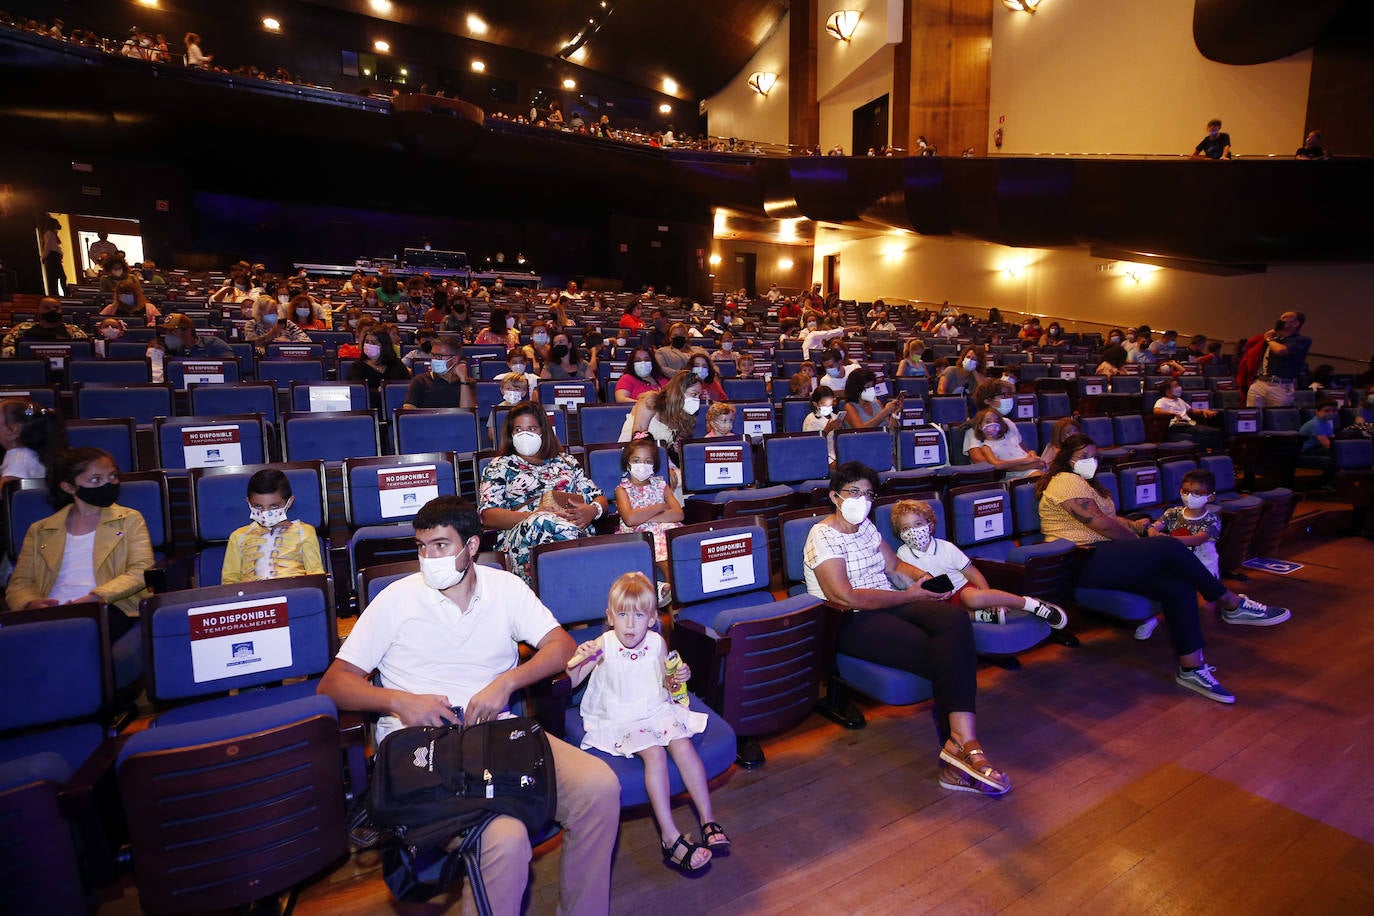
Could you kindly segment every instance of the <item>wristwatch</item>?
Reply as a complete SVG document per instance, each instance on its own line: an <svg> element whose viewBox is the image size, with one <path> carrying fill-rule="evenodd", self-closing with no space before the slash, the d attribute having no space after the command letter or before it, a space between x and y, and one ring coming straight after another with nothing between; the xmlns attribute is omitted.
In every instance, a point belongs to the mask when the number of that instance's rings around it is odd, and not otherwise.
<svg viewBox="0 0 1374 916"><path fill-rule="evenodd" d="M603 507L600 503L593 502L592 505L596 508L596 513L593 520L599 520L603 515L605 511Z"/></svg>

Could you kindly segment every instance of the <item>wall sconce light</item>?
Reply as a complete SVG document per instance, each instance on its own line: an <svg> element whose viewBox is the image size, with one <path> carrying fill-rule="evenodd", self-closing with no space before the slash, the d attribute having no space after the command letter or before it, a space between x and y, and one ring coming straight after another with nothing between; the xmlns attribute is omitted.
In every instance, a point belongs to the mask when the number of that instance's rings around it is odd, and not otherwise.
<svg viewBox="0 0 1374 916"><path fill-rule="evenodd" d="M718 266L721 262L721 256L717 253L712 253L708 259L709 263L713 266Z"/></svg>
<svg viewBox="0 0 1374 916"><path fill-rule="evenodd" d="M853 34L861 17L861 12L856 10L842 10L832 14L827 21L825 26L826 32L836 39L843 41L849 41Z"/></svg>
<svg viewBox="0 0 1374 916"><path fill-rule="evenodd" d="M1128 278L1136 284L1140 284L1146 277L1162 268L1156 265L1130 262L1120 262L1121 269L1125 278Z"/></svg>
<svg viewBox="0 0 1374 916"><path fill-rule="evenodd" d="M1005 7L1010 10L1019 12L1034 13L1041 0L1002 0Z"/></svg>
<svg viewBox="0 0 1374 916"><path fill-rule="evenodd" d="M778 265L779 269L786 271L787 270L791 270L794 266L793 260L789 258L783 258L779 260Z"/></svg>
<svg viewBox="0 0 1374 916"><path fill-rule="evenodd" d="M1023 264L1010 263L1002 266L1001 268L1008 278L1014 279L1020 277L1025 271L1027 265Z"/></svg>
<svg viewBox="0 0 1374 916"><path fill-rule="evenodd" d="M767 97L778 80L778 74L767 71L754 71L748 78L747 83L752 90L762 96Z"/></svg>

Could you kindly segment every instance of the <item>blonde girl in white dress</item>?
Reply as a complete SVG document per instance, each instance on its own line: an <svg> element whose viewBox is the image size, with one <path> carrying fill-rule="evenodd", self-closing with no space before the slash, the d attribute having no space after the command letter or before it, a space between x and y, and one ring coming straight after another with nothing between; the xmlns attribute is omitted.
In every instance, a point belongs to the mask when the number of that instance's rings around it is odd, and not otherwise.
<svg viewBox="0 0 1374 916"><path fill-rule="evenodd" d="M704 731L708 717L672 700L671 691L689 680L691 671L684 662L670 677L666 670L667 645L657 631L658 598L655 586L642 573L626 573L614 582L608 596L607 633L581 645L567 666L574 685L591 677L580 707L586 731L581 746L624 757L637 756L644 762L646 788L658 829L665 863L686 873L705 867L713 855L728 852L730 841L714 817L703 764L692 743L692 736ZM702 821L702 844L693 843L678 829L672 813L667 762L671 755Z"/></svg>

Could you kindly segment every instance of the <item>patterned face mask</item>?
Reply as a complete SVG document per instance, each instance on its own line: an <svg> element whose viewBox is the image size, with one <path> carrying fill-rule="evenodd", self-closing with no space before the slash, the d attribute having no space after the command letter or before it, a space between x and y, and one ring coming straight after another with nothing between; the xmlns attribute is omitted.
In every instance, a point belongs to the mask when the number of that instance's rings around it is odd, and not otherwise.
<svg viewBox="0 0 1374 916"><path fill-rule="evenodd" d="M931 542L931 532L928 525L918 525L904 529L900 534L901 540L908 546L917 551L922 551L928 548Z"/></svg>

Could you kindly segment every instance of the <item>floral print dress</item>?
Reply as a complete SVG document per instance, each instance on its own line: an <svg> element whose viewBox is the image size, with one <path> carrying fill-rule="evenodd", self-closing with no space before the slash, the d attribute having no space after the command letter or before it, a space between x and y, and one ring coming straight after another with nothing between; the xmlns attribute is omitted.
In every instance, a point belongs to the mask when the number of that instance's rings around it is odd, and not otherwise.
<svg viewBox="0 0 1374 916"><path fill-rule="evenodd" d="M580 495L589 502L603 494L570 455L563 453L540 463L533 463L518 455L502 455L493 460L482 473L479 492L479 511L492 508L535 512L499 535L498 547L508 554L514 572L528 584L531 580L530 554L534 547L546 543L579 538L590 534L592 530L579 528L553 512L539 510L540 501L547 493L558 491Z"/></svg>
<svg viewBox="0 0 1374 916"><path fill-rule="evenodd" d="M666 502L665 493L668 488L667 480L660 476L652 476L640 484L636 484L628 475L624 475L620 484L625 490L633 509L643 509L650 506L661 505ZM666 530L682 526L680 522L666 522L650 521L631 527L622 520L620 527L621 532L651 532L654 542L656 563L667 560Z"/></svg>

